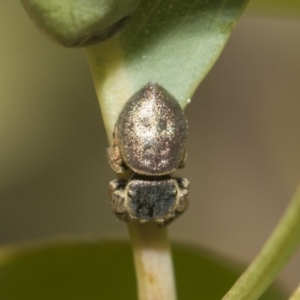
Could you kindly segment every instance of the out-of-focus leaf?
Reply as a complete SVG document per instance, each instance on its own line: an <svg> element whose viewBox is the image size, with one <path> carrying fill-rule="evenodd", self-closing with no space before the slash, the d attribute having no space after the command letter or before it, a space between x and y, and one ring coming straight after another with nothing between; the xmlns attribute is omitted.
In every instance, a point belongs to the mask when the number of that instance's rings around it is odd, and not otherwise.
<svg viewBox="0 0 300 300"><path fill-rule="evenodd" d="M48 37L60 44L67 47L85 47L106 40L124 28L129 21L140 0L119 0L117 1L105 0L22 0L21 1L32 20Z"/></svg>
<svg viewBox="0 0 300 300"><path fill-rule="evenodd" d="M61 300L70 299L75 300L112 299L129 300L136 299L136 291L134 270L131 250L129 244L122 242L107 242L103 243L69 243L53 244L20 250L6 249L0 250L0 299L7 300L54 300ZM174 259L179 299L195 300L202 299L220 299L230 287L238 277L240 272L228 262L200 249L183 246L177 246L174 250ZM284 299L282 291L272 286L261 299L266 300L279 300Z"/></svg>

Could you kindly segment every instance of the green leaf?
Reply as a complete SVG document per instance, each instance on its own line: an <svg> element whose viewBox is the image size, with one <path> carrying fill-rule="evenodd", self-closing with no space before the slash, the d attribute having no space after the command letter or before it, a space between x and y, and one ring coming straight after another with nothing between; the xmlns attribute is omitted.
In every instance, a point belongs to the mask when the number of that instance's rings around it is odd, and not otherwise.
<svg viewBox="0 0 300 300"><path fill-rule="evenodd" d="M46 245L33 248L28 247L22 250L10 249L0 251L0 298L4 300L37 300L70 299L74 300L113 299L131 300L136 298L135 278L131 250L129 244L121 242L107 242L103 243L67 243ZM179 299L185 299L189 300L196 299L220 299L237 278L240 272L223 259L211 254L206 251L191 247L183 246L177 246L174 250L174 259ZM280 300L285 298L280 289L273 287L260 299L267 300Z"/></svg>
<svg viewBox="0 0 300 300"><path fill-rule="evenodd" d="M62 45L68 47L83 47L107 40L124 27L128 23L140 0L120 0L116 1L106 0L77 0L73 1L67 0L21 0L24 7L33 21L49 38Z"/></svg>
<svg viewBox="0 0 300 300"><path fill-rule="evenodd" d="M142 0L130 23L120 35L105 43L87 49L88 56L106 127L110 135L123 104L138 90L149 82L157 82L170 92L179 102L184 109L195 90L217 59L245 7L247 0L216 0L212 1L204 0L156 0L150 1Z"/></svg>

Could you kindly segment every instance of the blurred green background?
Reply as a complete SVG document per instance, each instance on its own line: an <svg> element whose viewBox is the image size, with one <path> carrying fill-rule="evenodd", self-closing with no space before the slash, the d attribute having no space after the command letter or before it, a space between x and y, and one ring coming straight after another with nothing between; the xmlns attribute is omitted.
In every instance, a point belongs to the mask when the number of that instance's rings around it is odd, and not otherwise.
<svg viewBox="0 0 300 300"><path fill-rule="evenodd" d="M300 177L300 18L257 16L249 9L241 19L219 61L198 89L186 111L190 129L187 166L178 173L191 181L191 208L169 228L172 240L183 241L211 248L237 260L247 262L253 258L275 225L291 197ZM2 0L0 4L0 35L1 39L0 56L0 241L1 245L52 237L86 236L127 238L126 226L110 213L107 185L115 177L106 160L107 142L100 113L84 51L65 49L47 40L33 25L18 1ZM300 253L298 253L280 276L286 287L293 289L300 279Z"/></svg>

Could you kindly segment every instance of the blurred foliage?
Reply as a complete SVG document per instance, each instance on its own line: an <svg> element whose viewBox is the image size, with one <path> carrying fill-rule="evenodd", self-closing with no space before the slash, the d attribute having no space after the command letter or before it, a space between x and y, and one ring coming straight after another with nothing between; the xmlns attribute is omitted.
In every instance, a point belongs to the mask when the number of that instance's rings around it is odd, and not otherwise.
<svg viewBox="0 0 300 300"><path fill-rule="evenodd" d="M7 300L29 299L34 300L70 299L74 300L85 299L136 299L136 292L134 270L130 244L123 242L116 242L88 243L66 243L43 245L33 248L2 250L0 254L0 298ZM175 246L173 252L179 299L195 300L202 299L220 299L239 276L241 268L233 267L234 264L227 262L222 258L203 250L186 246ZM281 290L273 286L264 295L261 299L266 300L276 300L285 299Z"/></svg>
<svg viewBox="0 0 300 300"><path fill-rule="evenodd" d="M62 45L68 47L84 47L104 41L111 37L125 27L130 20L132 15L139 4L140 0L120 0L116 1L104 0L78 0L74 1L64 0L21 0L25 8L32 20L49 38Z"/></svg>

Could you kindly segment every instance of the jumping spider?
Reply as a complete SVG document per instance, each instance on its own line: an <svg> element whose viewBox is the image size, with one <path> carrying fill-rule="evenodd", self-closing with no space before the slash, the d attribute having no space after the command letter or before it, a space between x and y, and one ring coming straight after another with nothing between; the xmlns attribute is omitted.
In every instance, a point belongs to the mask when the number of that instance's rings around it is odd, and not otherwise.
<svg viewBox="0 0 300 300"><path fill-rule="evenodd" d="M129 180L116 179L110 182L109 190L113 212L123 221L137 221L141 222L154 221L161 225L165 225L169 223L184 211L188 205L188 194L189 180L180 178L174 178L169 175L178 169L184 167L186 156L185 148L187 139L187 122L182 110L175 98L159 85L155 83L149 83L130 98L125 104L116 123L113 134L113 144L108 150L110 165L116 173L123 173L127 168L133 172Z"/></svg>

